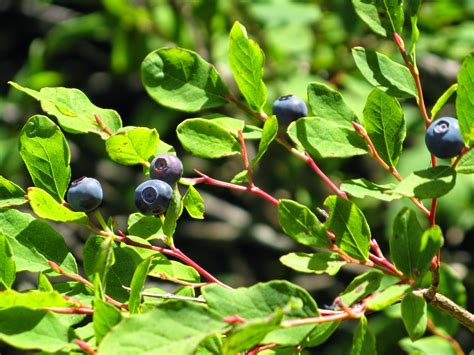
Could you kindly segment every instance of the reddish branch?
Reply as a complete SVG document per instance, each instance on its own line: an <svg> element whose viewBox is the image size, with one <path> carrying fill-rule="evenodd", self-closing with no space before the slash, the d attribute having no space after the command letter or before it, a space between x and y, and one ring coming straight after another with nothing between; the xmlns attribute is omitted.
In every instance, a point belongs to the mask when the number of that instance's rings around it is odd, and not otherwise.
<svg viewBox="0 0 474 355"><path fill-rule="evenodd" d="M86 353L91 355L95 355L96 353L96 352L92 347L91 345L84 341L79 339L75 339L74 341L79 347L82 350Z"/></svg>
<svg viewBox="0 0 474 355"><path fill-rule="evenodd" d="M453 337L448 334L445 333L435 326L435 325L431 319L428 319L427 323L427 327L431 333L432 332L435 336L436 335L444 339L449 342L455 351L457 355L463 355L465 354L460 345Z"/></svg>
<svg viewBox="0 0 474 355"><path fill-rule="evenodd" d="M94 290L94 285L89 281L80 275L68 272L60 267L58 264L53 261L49 260L48 259L48 263L53 270L62 275L76 281L81 283L92 290ZM107 295L104 295L105 300L110 303L122 309L128 309L127 305L115 300L111 297Z"/></svg>

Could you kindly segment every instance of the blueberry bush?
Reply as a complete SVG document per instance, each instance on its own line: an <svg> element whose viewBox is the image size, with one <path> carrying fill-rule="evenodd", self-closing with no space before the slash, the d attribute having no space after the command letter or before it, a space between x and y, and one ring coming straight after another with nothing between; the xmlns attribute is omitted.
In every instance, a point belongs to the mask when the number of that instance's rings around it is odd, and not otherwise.
<svg viewBox="0 0 474 355"><path fill-rule="evenodd" d="M442 259L445 235L437 220L437 211L460 183L471 183L474 170L474 54L465 54L454 85L448 86L428 112L416 52L420 34L418 23L421 1L351 1L360 22L392 48L390 57L369 44L351 48L352 59L369 88L360 111L353 99L341 91L336 82L320 79L305 83L306 101L289 92L271 101L264 72L267 55L243 23L235 20L228 34L228 69L219 69L194 50L176 46L163 46L148 53L141 63L141 84L157 106L186 113L175 129L179 145L166 143L160 131L147 125L127 125L116 110L96 106L81 89L52 86L25 85L22 80L10 81L11 89L37 100L42 110L26 120L17 138L18 151L33 184L20 186L7 176L0 176L0 340L12 348L50 353L127 354L296 354L326 349L342 328L352 354L373 354L391 351L380 346L379 329L403 325L402 333L393 330L393 342L408 353L462 354L466 351L458 338L459 330L471 336L474 331L474 316L466 307L468 295L460 279ZM190 257L189 248L179 237L176 229L184 219L204 220L207 200L201 195L204 187L248 196L252 205L265 206L294 249L278 259L293 272L345 282L331 301L295 283L279 278L239 288L207 268L199 257ZM119 193L116 209L124 208L125 222L101 212L114 188L110 183L104 189L96 177L79 177L71 161L75 147L69 140L76 135L88 136L90 145L100 144L111 163L138 168L141 178L132 182L134 194ZM302 164L290 166L290 185L303 184L292 169L307 169L312 184L325 185L323 201L272 193L258 183L276 148ZM417 133L424 142L425 166L402 173L396 168L405 153L407 132L415 124L404 113L424 125ZM225 180L199 168L202 160L233 161L240 167ZM379 169L378 179L361 169L358 176L340 176L331 161L361 162L366 156L368 169ZM397 208L386 231L380 229L367 201ZM80 254L72 252L63 235L69 229L85 231L88 235ZM25 274L35 274L35 287L18 289L15 282ZM450 100L455 100L455 117L439 117ZM112 67L124 72L133 61L122 63L117 55ZM119 2L105 1L109 9L120 10ZM345 269L352 271L348 283L341 275ZM404 104L412 102L417 106L416 114ZM136 210L130 214L126 207L134 203Z"/></svg>

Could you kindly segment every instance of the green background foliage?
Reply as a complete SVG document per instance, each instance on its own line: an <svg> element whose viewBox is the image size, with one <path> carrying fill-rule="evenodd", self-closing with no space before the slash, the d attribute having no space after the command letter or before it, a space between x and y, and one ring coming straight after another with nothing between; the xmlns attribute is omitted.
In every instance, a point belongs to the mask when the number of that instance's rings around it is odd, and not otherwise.
<svg viewBox="0 0 474 355"><path fill-rule="evenodd" d="M349 121L369 111L374 144L383 145L386 140L397 140L397 150L384 152L382 158L390 165L396 165L403 177L425 170L430 162L423 141L423 123L413 99L401 100L404 116L399 116L400 107L382 92L373 91L369 82L385 82L382 90L400 97L412 97L417 95L409 74L387 79L396 63L386 62L385 56L402 63L396 48L386 39L375 36L367 25L358 18L350 0L293 1L285 0L238 1L234 0L155 0L137 1L115 0L13 0L0 3L2 22L0 58L0 174L21 186L32 186L18 152L20 132L28 117L39 112L39 103L7 85L9 79L31 89L59 86L80 89L97 106L115 110L101 113L115 133L121 127L119 113L124 126L145 126L158 131L160 140L173 145L184 164L186 177L194 176L193 167L224 180L229 180L241 170L240 157L213 160L197 159L186 152L191 150L201 157L223 156L196 139L183 142L179 133L204 122L200 117L167 108L174 99L156 78L143 77L141 63L150 52L162 47L184 46L182 68L167 60L166 51L150 54L162 58L163 67L154 69L156 76L189 68L198 72L209 70L206 63L196 60L195 53L214 65L225 82L203 83L198 75L192 79L192 88L185 88L191 99L182 110L207 115L218 112L212 109L227 102L228 88L237 93L249 76L256 80L247 90L255 95L242 98L255 110L271 111L271 103L280 95L292 93L309 100L310 111L323 119L318 121L305 120L293 127L291 139L325 158L339 154L351 159L319 159L318 164L338 182L362 177L387 184L393 180L382 181L383 171L367 157L358 157L366 148L329 151L311 140L299 141L298 130L313 129L315 142L321 142L319 126L332 111L320 109L322 97L327 104L344 101L348 106L333 129L343 137ZM252 196L199 185L206 206L205 221L193 220L184 215L174 237L182 249L221 279L236 286L248 286L260 281L287 279L318 295L318 304L330 303L359 270L349 266L335 278L317 274L317 268L306 254L285 258L289 268L280 263L279 258L291 252L308 252L282 234L276 209ZM415 46L428 109L455 82L463 59L474 46L474 6L468 1L424 1L417 20L421 38ZM71 178L94 176L101 180L106 198L102 210L105 215L113 215L121 228L127 228L127 214L133 213L133 189L144 178L141 166L122 166L111 161L102 140L108 138L102 133L98 135L68 134L66 138L71 148ZM472 176L457 174L455 187L440 202L437 217L445 238L442 260L451 265L471 296L474 291L474 184ZM279 198L293 199L312 208L321 207L330 190L302 163L273 143L262 158L256 171L257 184ZM77 267L58 234L43 221L33 221L20 212L9 211L9 223L19 225L29 241L10 239L0 234L0 254L8 254L10 249L22 259L16 262L17 270L44 271L47 267L37 248L53 248L50 258L68 270L75 271ZM371 198L356 199L383 250L388 250L393 221L405 202L387 203ZM398 339L406 335L397 307L369 317L369 328L376 338L379 352L407 349L414 345L397 345ZM95 122L84 122L80 127L68 126L68 117L82 114L61 106L61 95L76 95L84 100L79 92L49 92L45 90L37 98L68 132L95 132ZM133 271L120 269L144 264L148 255L136 255L126 248L120 248L108 280L116 298L124 297L119 284L134 277ZM328 354L347 353L351 348L353 323L339 328L321 350ZM221 127L233 124L221 116L207 126L207 133L226 138L225 152L238 153L240 148L235 137ZM88 233L79 226L61 231L74 255L80 256ZM376 135L382 108L399 114L389 137ZM41 311L21 308L2 312L2 320L14 316L51 322ZM242 55L255 56L256 67L237 74L232 64ZM53 187L46 181L42 187L57 200L62 200L70 173L62 170L64 186ZM105 303L94 320L95 334L106 334L100 317L112 312ZM250 37L260 45L243 46L240 27L232 27L235 21L244 24ZM457 337L466 349L474 347L471 335L460 327ZM456 106L454 94L437 115L454 115ZM28 275L15 280L16 288L29 288L37 282ZM128 157L129 161L147 161L149 154L144 148ZM230 117L244 117L235 107L228 105L221 112ZM175 265L163 260L146 267L171 269ZM460 289L459 281L448 277L444 289ZM409 197L420 178L416 175L413 182L401 190ZM370 333L357 348L359 352L373 345ZM372 76L371 65L382 65L384 77ZM450 191L452 184L447 173L440 188ZM137 235L160 233L161 225L152 231L141 231L137 223ZM158 105L152 99L154 91L167 100ZM48 234L51 245L43 245L38 233ZM119 329L125 333L133 328L133 318ZM114 340L105 338L102 347L113 350ZM248 143L250 155L255 157L260 147ZM367 324L362 320L356 331L366 335ZM379 33L390 33L383 23L374 25ZM406 137L397 124L404 119L407 126ZM301 218L314 220L307 210L300 210ZM314 225L314 234L323 240L320 225ZM133 131L124 131L122 138L129 142ZM200 316L203 311L197 306L188 312ZM199 343L207 333L203 332L191 339ZM50 343L48 349L53 352L63 344ZM328 259L315 262L334 262L336 269L342 261ZM229 49L228 32L236 36ZM468 300L467 309L474 309L473 297ZM364 106L369 93L373 99L370 106ZM333 88L343 93L343 98L331 93ZM42 191L31 191L29 195L41 197ZM357 50L351 53L351 47L365 47L366 51ZM309 269L308 274L300 274L293 270ZM412 338L420 331L414 323ZM222 327L217 321L209 332ZM427 194L436 194L436 188L428 188ZM307 94L306 87L309 82L315 83ZM156 145L154 131L148 139ZM186 117L195 119L179 126ZM11 273L6 264L0 272ZM13 204L22 203L19 193ZM191 189L187 199L196 199ZM345 190L357 189L358 182ZM355 251L353 257L366 258ZM404 152L398 156L403 142ZM298 241L300 231L294 231Z"/></svg>

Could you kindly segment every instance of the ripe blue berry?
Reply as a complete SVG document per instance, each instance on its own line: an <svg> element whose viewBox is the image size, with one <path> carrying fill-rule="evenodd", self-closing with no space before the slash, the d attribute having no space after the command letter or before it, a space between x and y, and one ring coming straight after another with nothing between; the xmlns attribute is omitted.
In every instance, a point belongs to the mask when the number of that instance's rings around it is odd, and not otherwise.
<svg viewBox="0 0 474 355"><path fill-rule="evenodd" d="M450 117L442 117L431 123L426 132L425 138L425 142L429 151L438 158L447 159L454 157L460 154L464 146L457 119Z"/></svg>
<svg viewBox="0 0 474 355"><path fill-rule="evenodd" d="M161 180L172 186L182 177L183 171L183 166L181 160L177 156L170 154L162 154L155 157L152 162L150 166L150 178L155 179Z"/></svg>
<svg viewBox="0 0 474 355"><path fill-rule="evenodd" d="M152 179L142 183L136 188L134 197L135 201L135 205L140 212L144 214L160 214L165 212L171 199L173 191L170 185L162 180Z"/></svg>
<svg viewBox="0 0 474 355"><path fill-rule="evenodd" d="M303 117L307 116L308 112L305 102L301 99L293 95L284 95L286 96L281 96L273 103L272 112L277 118L282 123L288 124L297 119Z"/></svg>
<svg viewBox="0 0 474 355"><path fill-rule="evenodd" d="M99 181L94 178L86 177L81 177L81 178L74 180L71 184L68 190L66 199L69 204L73 209L77 211L90 212L96 209L102 203L103 197L103 193L101 185Z"/></svg>

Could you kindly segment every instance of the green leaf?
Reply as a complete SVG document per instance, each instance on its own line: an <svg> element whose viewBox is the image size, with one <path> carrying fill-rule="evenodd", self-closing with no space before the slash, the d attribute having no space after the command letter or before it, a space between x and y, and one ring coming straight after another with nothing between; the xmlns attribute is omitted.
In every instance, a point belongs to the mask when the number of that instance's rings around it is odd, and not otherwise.
<svg viewBox="0 0 474 355"><path fill-rule="evenodd" d="M118 131L112 136L106 140L106 149L111 160L123 165L131 165L140 164L147 166L149 158L155 154L158 145L159 139L156 129L151 129L143 127L124 127Z"/></svg>
<svg viewBox="0 0 474 355"><path fill-rule="evenodd" d="M54 230L50 225L43 221L37 220L30 215L13 209L0 211L0 232L6 236L13 250L13 255L16 266L17 272L24 271L38 272L51 269L46 259L54 261L65 270L73 273L77 273L77 266L74 257L69 251L63 237Z"/></svg>
<svg viewBox="0 0 474 355"><path fill-rule="evenodd" d="M330 210L330 214L328 219L325 223L326 228L335 234L336 238L336 244L345 252L350 256L360 260L367 260L369 255L371 234L369 226L362 211L352 202L338 196L332 195L327 198L324 203Z"/></svg>
<svg viewBox="0 0 474 355"><path fill-rule="evenodd" d="M26 350L40 350L55 353L68 346L70 341L69 336L68 325L62 323L58 317L51 313L45 311L28 309L23 307L16 307L0 310L0 341L4 342L16 348Z"/></svg>
<svg viewBox="0 0 474 355"><path fill-rule="evenodd" d="M376 291L379 287L383 277L382 273L378 271L371 271L355 277L352 281L342 293L341 292L340 299L344 305L349 306L360 299Z"/></svg>
<svg viewBox="0 0 474 355"><path fill-rule="evenodd" d="M282 318L283 314L282 310L278 310L276 315L267 320L247 322L241 325L237 325L225 339L222 348L222 354L237 354L243 351L252 349L253 348L262 342L266 335L272 331L278 328L278 325Z"/></svg>
<svg viewBox="0 0 474 355"><path fill-rule="evenodd" d="M37 283L37 287L39 291L46 292L53 291L54 289L50 281L46 275L41 272L38 273Z"/></svg>
<svg viewBox="0 0 474 355"><path fill-rule="evenodd" d="M192 51L181 48L161 48L150 53L143 61L141 67L141 76L143 84L148 93L155 101L164 106L183 111L190 112L196 112L204 109L221 106L227 103L225 96L229 94L229 90L214 67L201 58L198 54Z"/></svg>
<svg viewBox="0 0 474 355"><path fill-rule="evenodd" d="M466 154L462 156L456 168L456 172L458 173L465 174L470 174L474 173L474 149L470 149Z"/></svg>
<svg viewBox="0 0 474 355"><path fill-rule="evenodd" d="M385 37L391 36L393 32L402 33L404 20L404 13L402 0L352 0L356 12L361 19L376 33Z"/></svg>
<svg viewBox="0 0 474 355"><path fill-rule="evenodd" d="M65 299L58 291L45 292L34 290L30 290L26 292L19 292L11 289L6 291L0 292L0 309L16 307L23 307L31 309L39 309L47 307L73 307L74 303Z"/></svg>
<svg viewBox="0 0 474 355"><path fill-rule="evenodd" d="M318 316L317 305L313 298L309 295L307 291L300 287L285 281L276 280L270 282L257 284L248 288L229 289L213 284L205 286L201 289L203 297L205 298L210 309L224 317L237 315L248 320L260 320L264 318L272 317L275 311L279 308L285 310L285 314L284 319L293 319ZM277 329L267 334L261 344L266 344L275 343L285 345L290 345L301 342L310 331L314 329L314 325L285 329Z"/></svg>
<svg viewBox="0 0 474 355"><path fill-rule="evenodd" d="M381 158L391 167L395 167L402 151L402 147L406 134L406 129L403 111L397 99L376 88L371 91L368 97L363 113L364 117L364 126L376 149Z"/></svg>
<svg viewBox="0 0 474 355"><path fill-rule="evenodd" d="M278 208L278 214L279 222L284 232L296 241L301 244L309 246L322 247L326 246L330 241L321 223L313 212L309 208L294 201L284 199L280 201Z"/></svg>
<svg viewBox="0 0 474 355"><path fill-rule="evenodd" d="M226 328L227 324L223 322L221 317L204 306L188 302L178 301L174 302L164 302L149 312L137 315L133 315L119 323L112 332L107 333L98 348L98 353L111 354L129 353L138 354L147 354L192 355L197 347L207 336L221 331Z"/></svg>
<svg viewBox="0 0 474 355"><path fill-rule="evenodd" d="M360 322L354 332L351 355L358 355L377 354L376 345L376 341L375 337L372 332L368 328L367 319L364 314L360 319Z"/></svg>
<svg viewBox="0 0 474 355"><path fill-rule="evenodd" d="M179 124L176 130L178 138L185 149L197 156L205 158L219 158L233 155L240 154L240 144L236 137L230 132L217 123L201 118L196 118L192 119L188 119Z"/></svg>
<svg viewBox="0 0 474 355"><path fill-rule="evenodd" d="M176 229L177 221L180 217L182 213L183 209L183 204L180 193L178 188L175 188L173 191L172 197L168 207L165 215L165 219L163 225L163 233L167 238L169 243L172 239L172 238Z"/></svg>
<svg viewBox="0 0 474 355"><path fill-rule="evenodd" d="M204 339L199 345L194 355L219 355L221 354L222 342L221 336L217 334L212 334Z"/></svg>
<svg viewBox="0 0 474 355"><path fill-rule="evenodd" d="M400 347L407 352L411 354L433 354L454 355L458 354L455 349L454 349L449 341L439 336L430 336L418 340L414 342L407 338L403 339L399 342Z"/></svg>
<svg viewBox="0 0 474 355"><path fill-rule="evenodd" d="M280 262L286 266L300 272L320 274L325 273L329 274L330 276L334 276L339 271L340 267L346 264L346 263L339 254L333 253L304 253L300 252L298 253L290 253L281 257L280 258Z"/></svg>
<svg viewBox="0 0 474 355"><path fill-rule="evenodd" d="M130 296L128 304L129 312L132 314L139 313L139 309L141 301L141 294L150 265L153 258L149 257L141 262L137 267L135 271L132 279L131 284Z"/></svg>
<svg viewBox="0 0 474 355"><path fill-rule="evenodd" d="M13 251L11 246L6 236L1 233L0 234L0 290L9 289L13 284L15 280L16 274L16 267L15 262L13 256Z"/></svg>
<svg viewBox="0 0 474 355"><path fill-rule="evenodd" d="M354 111L347 105L342 96L338 91L332 89L325 84L313 82L309 84L307 88L308 99L308 103L313 114L315 116L324 118L328 120L336 121L341 124L346 124L352 128L351 121L359 121Z"/></svg>
<svg viewBox="0 0 474 355"><path fill-rule="evenodd" d="M21 205L27 202L24 196L25 192L21 187L14 183L6 179L2 176L0 176L0 209L9 207Z"/></svg>
<svg viewBox="0 0 474 355"><path fill-rule="evenodd" d="M94 300L93 326L94 332L96 339L96 343L99 344L104 336L111 330L111 328L118 324L122 318L121 312L116 308L110 304L104 301L100 300Z"/></svg>
<svg viewBox="0 0 474 355"><path fill-rule="evenodd" d="M417 25L418 19L418 14L421 4L421 0L413 0L408 2L407 7L407 13L410 17L411 29L411 45L409 50L408 53L410 57L415 53L416 45L417 42L419 38L420 33Z"/></svg>
<svg viewBox="0 0 474 355"><path fill-rule="evenodd" d="M396 267L406 275L413 279L423 276L427 271L431 263L432 258L440 247L443 241L441 231L437 225L424 232L418 221L415 213L412 209L405 207L398 214L395 219L393 227L393 232L390 238L390 250L392 258Z"/></svg>
<svg viewBox="0 0 474 355"><path fill-rule="evenodd" d="M319 345L325 342L330 337L340 324L340 320L335 322L331 322L321 323L310 332L301 344L303 348L310 347L314 347Z"/></svg>
<svg viewBox="0 0 474 355"><path fill-rule="evenodd" d="M249 106L253 111L260 112L267 99L267 91L263 81L264 53L256 42L248 38L245 27L236 20L230 32L229 62L234 78L241 92L245 98Z"/></svg>
<svg viewBox="0 0 474 355"><path fill-rule="evenodd" d="M385 201L391 201L400 198L398 195L389 193L392 190L397 186L394 184L376 184L363 178L360 179L348 180L343 183L340 187L340 189L357 198L361 198L370 197Z"/></svg>
<svg viewBox="0 0 474 355"><path fill-rule="evenodd" d="M274 140L277 135L278 131L278 121L276 116L271 115L265 122L263 128L262 136L258 148L257 155L252 159L251 163L252 167L256 166L267 150L272 141Z"/></svg>
<svg viewBox="0 0 474 355"><path fill-rule="evenodd" d="M238 315L248 320L271 317L277 308L284 309L293 299L300 299L302 302L300 307L290 309L285 315L285 318L293 318L313 316L317 316L318 314L316 303L306 290L289 282L281 280L275 280L264 283L259 283L247 288L243 287L235 289L227 289L215 284L206 285L202 289L202 294L207 302L209 308L223 317Z"/></svg>
<svg viewBox="0 0 474 355"><path fill-rule="evenodd" d="M176 261L171 261L167 259L164 255L159 254L155 254L154 258L149 269L148 276L162 278L162 273L173 278L189 282L200 282L200 274L192 267L181 263Z"/></svg>
<svg viewBox="0 0 474 355"><path fill-rule="evenodd" d="M205 208L203 199L199 192L192 186L189 186L183 198L183 203L188 213L192 218L199 219L204 219L204 212Z"/></svg>
<svg viewBox="0 0 474 355"><path fill-rule="evenodd" d="M408 69L404 66L393 61L383 54L371 50L367 50L361 47L353 47L352 54L356 64L362 74L370 84L377 87L381 90L392 96L399 97L418 97L415 83Z"/></svg>
<svg viewBox="0 0 474 355"><path fill-rule="evenodd" d="M224 116L220 114L211 114L203 117L203 119L206 119L218 124L220 126L231 133L233 134L231 135L237 136L238 131L242 131L244 129L245 123L242 119L238 119L226 116Z"/></svg>
<svg viewBox="0 0 474 355"><path fill-rule="evenodd" d="M354 156L367 154L367 146L363 138L356 132L352 126L329 119L317 117L307 117L295 121L290 124L287 131L290 137L296 144L301 146L310 154L314 156L319 156L323 158L346 158Z"/></svg>
<svg viewBox="0 0 474 355"><path fill-rule="evenodd" d="M83 251L83 265L85 274L89 280L93 281L96 274L98 274L102 285L106 285L106 279L108 271L115 262L114 253L114 242L113 238L106 238L102 236L95 235L89 237L86 242Z"/></svg>
<svg viewBox="0 0 474 355"><path fill-rule="evenodd" d="M262 129L262 128L256 126L250 125L245 125L244 129L243 130L243 136L245 140L257 140L261 139Z"/></svg>
<svg viewBox="0 0 474 355"><path fill-rule="evenodd" d="M471 146L474 141L474 118L472 114L474 110L474 54L471 53L470 55L466 57L458 74L458 87L456 101L456 111L462 137L467 146Z"/></svg>
<svg viewBox="0 0 474 355"><path fill-rule="evenodd" d="M401 310L402 320L409 335L411 340L414 341L422 337L426 331L427 323L427 304L425 300L422 296L417 296L411 292L406 295L402 301L401 306Z"/></svg>
<svg viewBox="0 0 474 355"><path fill-rule="evenodd" d="M15 83L11 82L9 83L17 89L26 93L41 102L42 109L47 113L56 117L60 126L66 131L70 133L94 133L100 135L102 139L106 139L110 136L97 121L94 115L98 115L108 129L113 133L123 126L120 117L115 110L105 109L100 108L91 103L85 94L81 90L60 87L54 88L42 88L39 92L31 89L25 88Z"/></svg>
<svg viewBox="0 0 474 355"><path fill-rule="evenodd" d="M367 308L372 310L377 311L381 310L390 306L402 298L412 287L408 285L392 285L367 300L366 304Z"/></svg>
<svg viewBox="0 0 474 355"><path fill-rule="evenodd" d="M230 182L236 184L242 184L247 183L249 182L248 175L248 170L242 170L233 177Z"/></svg>
<svg viewBox="0 0 474 355"><path fill-rule="evenodd" d="M164 236L162 228L162 223L161 219L154 216L146 216L140 213L134 213L129 215L128 222L128 234L139 237L145 239L158 239Z"/></svg>
<svg viewBox="0 0 474 355"><path fill-rule="evenodd" d="M88 225L89 221L87 214L83 212L77 212L73 211L56 201L48 192L36 187L28 188L27 198L35 214L42 218L58 222L75 223L77 224Z"/></svg>
<svg viewBox="0 0 474 355"><path fill-rule="evenodd" d="M71 175L69 147L65 138L59 127L52 122L48 117L40 115L35 115L28 120L21 131L19 141L19 146L20 154L27 167L35 186L42 188L48 192L59 201L63 201L64 195L68 187Z"/></svg>
<svg viewBox="0 0 474 355"><path fill-rule="evenodd" d="M419 199L431 199L440 197L446 194L455 186L456 174L455 170L448 166L437 166L437 167L416 171L412 173L400 182L396 188L391 192L404 196L411 197L415 197Z"/></svg>
<svg viewBox="0 0 474 355"><path fill-rule="evenodd" d="M440 276L439 281L438 292L450 299L461 307L466 308L468 299L466 289L463 282L454 270L442 263L439 269ZM428 316L438 328L450 335L454 335L460 327L459 322L450 315L436 309L428 304ZM431 285L431 273L426 273L421 286L426 288Z"/></svg>
<svg viewBox="0 0 474 355"><path fill-rule="evenodd" d="M452 95L452 94L456 92L458 85L456 82L455 84L453 84L440 96L431 110L431 119L434 119L435 117Z"/></svg>

